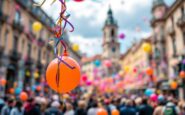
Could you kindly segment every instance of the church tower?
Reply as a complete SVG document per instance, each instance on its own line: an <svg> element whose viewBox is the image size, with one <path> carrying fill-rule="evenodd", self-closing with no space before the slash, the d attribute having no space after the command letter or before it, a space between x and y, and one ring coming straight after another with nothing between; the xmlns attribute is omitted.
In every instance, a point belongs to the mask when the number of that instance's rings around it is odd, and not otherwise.
<svg viewBox="0 0 185 115"><path fill-rule="evenodd" d="M108 59L110 58L115 59L119 59L120 55L120 43L118 41L118 26L116 21L113 16L113 13L110 7L109 8L107 15L107 18L104 25L103 30L103 56L102 54L103 59Z"/></svg>

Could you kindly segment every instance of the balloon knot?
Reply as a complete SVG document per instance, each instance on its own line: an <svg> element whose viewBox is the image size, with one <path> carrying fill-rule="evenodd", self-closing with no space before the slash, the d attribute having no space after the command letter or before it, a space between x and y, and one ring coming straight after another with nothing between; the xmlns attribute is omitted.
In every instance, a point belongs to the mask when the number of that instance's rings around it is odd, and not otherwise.
<svg viewBox="0 0 185 115"><path fill-rule="evenodd" d="M67 50L64 50L63 56L68 56L68 54Z"/></svg>

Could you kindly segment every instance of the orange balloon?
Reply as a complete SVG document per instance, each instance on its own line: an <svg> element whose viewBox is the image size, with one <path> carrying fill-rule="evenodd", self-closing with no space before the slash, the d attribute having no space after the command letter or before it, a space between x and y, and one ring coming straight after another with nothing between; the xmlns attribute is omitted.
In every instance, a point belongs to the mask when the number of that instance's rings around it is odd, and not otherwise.
<svg viewBox="0 0 185 115"><path fill-rule="evenodd" d="M147 68L146 73L148 76L154 75L153 74L153 69L151 68Z"/></svg>
<svg viewBox="0 0 185 115"><path fill-rule="evenodd" d="M26 92L21 92L20 97L20 98L22 101L26 101L28 98L28 96Z"/></svg>
<svg viewBox="0 0 185 115"><path fill-rule="evenodd" d="M10 88L9 91L10 94L14 94L14 88Z"/></svg>
<svg viewBox="0 0 185 115"><path fill-rule="evenodd" d="M119 111L117 109L113 109L115 110L112 110L111 115L120 115Z"/></svg>
<svg viewBox="0 0 185 115"><path fill-rule="evenodd" d="M6 79L1 79L0 82L1 85L4 86L5 86L7 82Z"/></svg>
<svg viewBox="0 0 185 115"><path fill-rule="evenodd" d="M59 93L67 93L69 92L79 85L80 81L80 67L78 63L73 59L67 56L63 56L62 59L64 61L69 65L72 67L74 67L74 69L69 68L69 67L62 62L60 62L59 69L60 69L59 72L59 83L57 86L57 82L56 78L58 71L57 72L58 68L58 58L54 59L49 65L46 72L46 80L49 86L54 90Z"/></svg>
<svg viewBox="0 0 185 115"><path fill-rule="evenodd" d="M185 77L185 72L183 71L181 71L179 75L180 77L184 79Z"/></svg>
<svg viewBox="0 0 185 115"><path fill-rule="evenodd" d="M172 90L173 88L174 90L177 89L178 85L177 82L173 81L172 81L170 85Z"/></svg>
<svg viewBox="0 0 185 115"><path fill-rule="evenodd" d="M99 110L98 108L97 115L108 115L107 111L104 109L100 108Z"/></svg>

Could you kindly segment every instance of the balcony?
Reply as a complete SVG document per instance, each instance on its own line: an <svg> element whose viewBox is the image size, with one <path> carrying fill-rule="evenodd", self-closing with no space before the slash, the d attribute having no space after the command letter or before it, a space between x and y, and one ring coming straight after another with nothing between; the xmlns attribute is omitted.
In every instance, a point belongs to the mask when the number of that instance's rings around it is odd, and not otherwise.
<svg viewBox="0 0 185 115"><path fill-rule="evenodd" d="M178 56L175 52L172 56L173 58L177 58Z"/></svg>
<svg viewBox="0 0 185 115"><path fill-rule="evenodd" d="M174 27L169 27L167 31L167 33L171 36L175 35L175 31Z"/></svg>
<svg viewBox="0 0 185 115"><path fill-rule="evenodd" d="M25 60L25 65L30 66L34 63L34 61L29 55Z"/></svg>
<svg viewBox="0 0 185 115"><path fill-rule="evenodd" d="M14 20L12 24L13 28L18 30L20 33L24 31L24 26L19 22Z"/></svg>
<svg viewBox="0 0 185 115"><path fill-rule="evenodd" d="M41 38L39 38L38 41L38 45L43 46L45 43L45 41Z"/></svg>
<svg viewBox="0 0 185 115"><path fill-rule="evenodd" d="M38 60L37 63L37 67L38 69L42 69L43 66L40 60Z"/></svg>
<svg viewBox="0 0 185 115"><path fill-rule="evenodd" d="M5 15L0 9L0 21L5 22L7 21L8 17L9 16Z"/></svg>
<svg viewBox="0 0 185 115"><path fill-rule="evenodd" d="M178 26L182 28L183 27L185 26L185 13L183 16L178 19L177 24Z"/></svg>
<svg viewBox="0 0 185 115"><path fill-rule="evenodd" d="M21 58L21 54L19 53L14 49L15 50L10 51L9 56L10 54L10 59L16 61L20 59Z"/></svg>

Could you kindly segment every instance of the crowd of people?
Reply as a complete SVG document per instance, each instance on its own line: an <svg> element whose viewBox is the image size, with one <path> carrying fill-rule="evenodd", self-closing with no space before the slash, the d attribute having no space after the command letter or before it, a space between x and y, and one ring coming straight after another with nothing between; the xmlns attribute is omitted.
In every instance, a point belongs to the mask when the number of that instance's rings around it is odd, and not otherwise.
<svg viewBox="0 0 185 115"><path fill-rule="evenodd" d="M56 95L51 96L51 98L47 98L43 96L37 96L31 97L31 95L27 101L22 101L17 97L11 95L7 95L1 98L0 99L0 111L1 115L185 115L185 103L182 101L178 100L172 96L162 95L156 100L152 100L148 97L144 95L142 96L132 95L108 94L99 95L95 93L85 93L80 92L82 93L70 94L71 95L66 94L62 96ZM113 109L117 111L117 113L112 113ZM103 109L106 112L102 112Z"/></svg>

